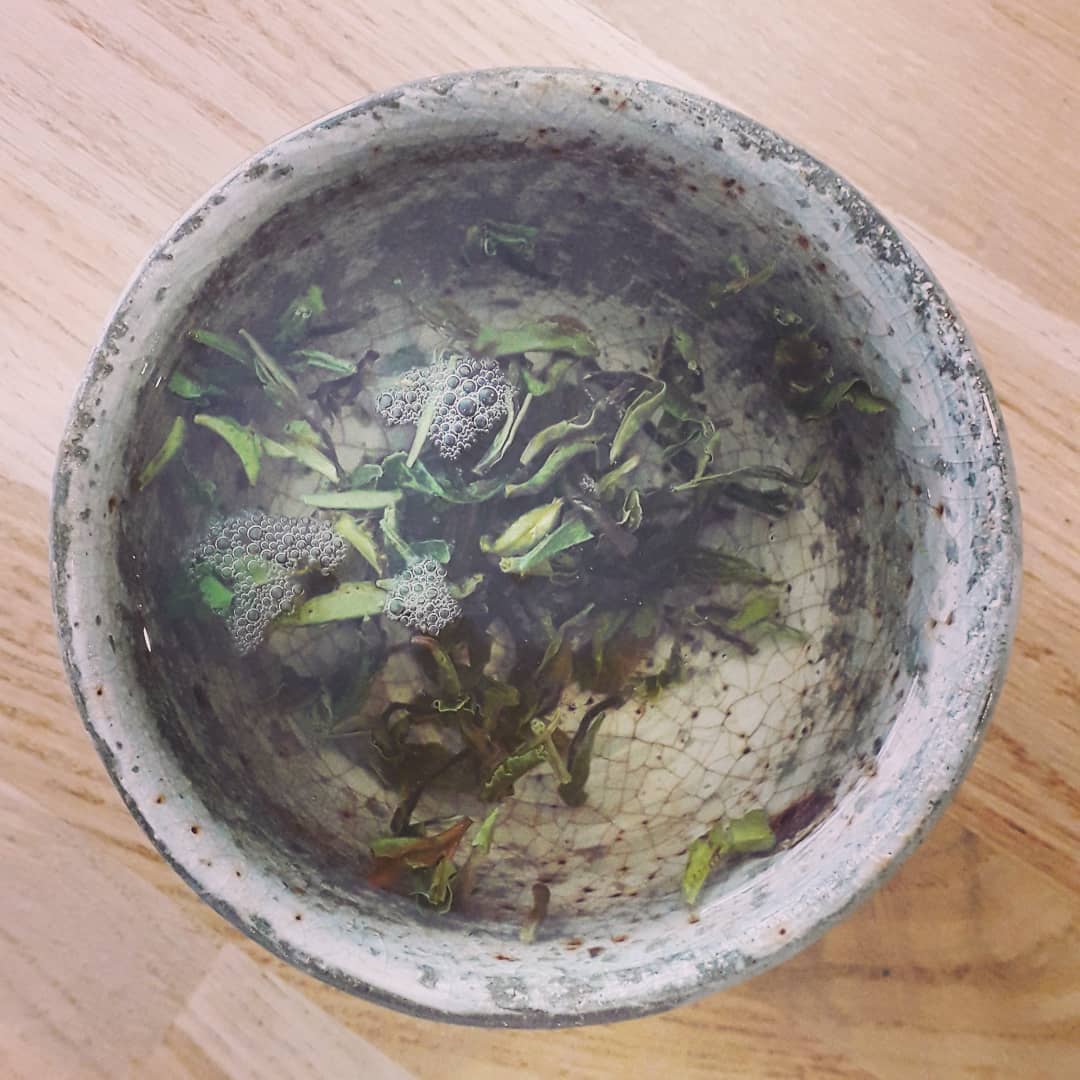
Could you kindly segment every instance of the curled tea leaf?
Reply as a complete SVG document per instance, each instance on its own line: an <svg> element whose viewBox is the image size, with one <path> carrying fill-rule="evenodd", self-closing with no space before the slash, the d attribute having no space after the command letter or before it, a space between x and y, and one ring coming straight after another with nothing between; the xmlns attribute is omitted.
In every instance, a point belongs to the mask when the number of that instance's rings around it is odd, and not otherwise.
<svg viewBox="0 0 1080 1080"><path fill-rule="evenodd" d="M505 493L507 498L536 494L545 489L571 461L587 453L595 452L595 442L591 440L580 440L556 447L533 476L519 484L506 484Z"/></svg>
<svg viewBox="0 0 1080 1080"><path fill-rule="evenodd" d="M279 321L275 342L280 345L293 345L307 334L311 320L325 313L326 309L322 288L314 283L305 293L295 298L288 306Z"/></svg>
<svg viewBox="0 0 1080 1080"><path fill-rule="evenodd" d="M722 859L729 855L762 853L772 850L776 843L776 837L770 826L768 816L763 809L754 809L735 820L717 822L705 837L698 838L691 844L682 881L683 898L689 906L694 906L711 872Z"/></svg>
<svg viewBox="0 0 1080 1080"><path fill-rule="evenodd" d="M486 802L496 801L512 793L514 784L529 772L544 762L546 758L546 749L543 744L535 744L507 757L494 769L481 785L480 798Z"/></svg>
<svg viewBox="0 0 1080 1080"><path fill-rule="evenodd" d="M504 573L520 575L527 575L531 573L548 573L550 568L550 559L568 549L593 539L593 535L580 519L574 519L561 525L538 543L525 554L517 557L505 557L500 559L499 566Z"/></svg>
<svg viewBox="0 0 1080 1080"><path fill-rule="evenodd" d="M535 261L536 251L536 239L540 231L536 227L506 222L486 221L478 225L472 225L466 230L465 243L465 255L467 260L502 256L513 265L523 269L531 269Z"/></svg>
<svg viewBox="0 0 1080 1080"><path fill-rule="evenodd" d="M569 749L567 764L570 781L559 786L558 793L565 803L570 806L583 806L587 799L586 786L591 771L591 759L597 733L607 714L606 709L616 703L615 699L607 699L587 711L583 717Z"/></svg>
<svg viewBox="0 0 1080 1080"><path fill-rule="evenodd" d="M671 332L670 340L675 352L684 362L690 371L696 373L700 373L700 352L697 342L691 334L683 329L675 326Z"/></svg>
<svg viewBox="0 0 1080 1080"><path fill-rule="evenodd" d="M251 358L242 344L232 339L205 329L197 329L191 331L189 335L195 342L229 357L231 359L242 365L250 368L252 364Z"/></svg>
<svg viewBox="0 0 1080 1080"><path fill-rule="evenodd" d="M532 885L533 904L519 933L519 939L524 944L532 944L535 940L536 934L547 915L550 898L550 890L548 886L540 881Z"/></svg>
<svg viewBox="0 0 1080 1080"><path fill-rule="evenodd" d="M441 539L432 539L414 542L410 545L417 559L431 558L443 565L449 563L452 555L452 549L446 541Z"/></svg>
<svg viewBox="0 0 1080 1080"><path fill-rule="evenodd" d="M183 444L186 433L186 424L183 417L178 416L174 420L161 446L151 459L145 465L137 477L135 485L136 490L141 491L159 474L178 452Z"/></svg>
<svg viewBox="0 0 1080 1080"><path fill-rule="evenodd" d="M349 515L343 514L337 520L334 526L336 532L344 538L365 560L377 573L385 573L385 558L379 550L372 534L368 528Z"/></svg>
<svg viewBox="0 0 1080 1080"><path fill-rule="evenodd" d="M313 625L346 620L368 618L382 613L386 599L386 593L372 582L345 582L331 592L312 597L289 614L278 619L275 625L288 625L292 626Z"/></svg>
<svg viewBox="0 0 1080 1080"><path fill-rule="evenodd" d="M493 540L486 537L481 538L479 545L483 552L499 556L521 555L527 552L556 527L565 499L557 498L551 502L537 507L523 514L508 526L500 536Z"/></svg>
<svg viewBox="0 0 1080 1080"><path fill-rule="evenodd" d="M504 421L488 449L480 460L474 467L473 471L482 477L503 459L516 434L533 399L532 395L526 394L520 409L515 408L513 388L507 387L504 394L506 413Z"/></svg>
<svg viewBox="0 0 1080 1080"><path fill-rule="evenodd" d="M585 421L564 420L551 425L538 432L530 441L520 455L520 464L527 465L543 451L553 444L558 443L569 437L573 437L575 441L584 441L586 435L593 432L599 409L595 407L589 417ZM597 432L592 440L597 441L601 437Z"/></svg>
<svg viewBox="0 0 1080 1080"><path fill-rule="evenodd" d="M253 485L257 482L261 466L262 454L262 444L260 436L250 425L242 425L230 417L197 414L193 418L194 423L215 433L225 441L240 460L249 483Z"/></svg>
<svg viewBox="0 0 1080 1080"><path fill-rule="evenodd" d="M766 282L775 272L775 263L771 263L752 275L743 257L737 253L729 257L728 262L734 275L725 283L715 283L709 286L706 296L708 306L714 309L727 297L740 293L749 288Z"/></svg>
<svg viewBox="0 0 1080 1080"><path fill-rule="evenodd" d="M611 445L609 460L612 465L616 463L629 442L662 404L667 394L666 384L661 381L642 391L627 408L617 429Z"/></svg>
<svg viewBox="0 0 1080 1080"><path fill-rule="evenodd" d="M429 837L390 837L377 839L370 846L375 863L368 882L377 887L390 887L399 879L405 868L418 869L434 867L441 859L453 857L462 839L472 824L472 819L464 817L440 833Z"/></svg>
<svg viewBox="0 0 1080 1080"><path fill-rule="evenodd" d="M296 383L285 371L274 357L245 329L240 329L239 334L251 349L254 359L254 368L257 377L273 402L281 408L285 397L296 401L300 401L300 394Z"/></svg>
<svg viewBox="0 0 1080 1080"><path fill-rule="evenodd" d="M280 442L262 435L261 445L264 452L270 457L294 460L334 483L338 482L339 476L336 465L308 439L292 434L287 434L284 440Z"/></svg>
<svg viewBox="0 0 1080 1080"><path fill-rule="evenodd" d="M541 397L550 393L560 385L565 377L574 367L574 361L568 357L559 357L547 367L542 376L538 376L528 367L521 368L521 375L529 394L533 397Z"/></svg>
<svg viewBox="0 0 1080 1080"><path fill-rule="evenodd" d="M513 328L484 327L476 337L473 346L475 352L498 356L513 355L536 351L560 352L579 357L592 357L597 355L598 347L589 329L571 316L555 315Z"/></svg>
<svg viewBox="0 0 1080 1080"><path fill-rule="evenodd" d="M628 493L624 501L622 513L618 520L619 526L624 526L632 532L636 531L642 523L643 517L643 510L640 491L636 488L632 488Z"/></svg>
<svg viewBox="0 0 1080 1080"><path fill-rule="evenodd" d="M295 351L292 356L301 359L307 367L330 371L340 376L351 376L357 373L358 362L340 358L321 350L308 348L304 348Z"/></svg>
<svg viewBox="0 0 1080 1080"><path fill-rule="evenodd" d="M640 455L634 454L629 457L623 462L603 475L596 483L597 495L601 498L605 498L614 493L633 470L637 468L641 461Z"/></svg>
<svg viewBox="0 0 1080 1080"><path fill-rule="evenodd" d="M204 401L211 396L219 396L222 392L219 388L211 384L205 384L198 381L177 370L171 376L167 384L168 390L175 395L187 401Z"/></svg>

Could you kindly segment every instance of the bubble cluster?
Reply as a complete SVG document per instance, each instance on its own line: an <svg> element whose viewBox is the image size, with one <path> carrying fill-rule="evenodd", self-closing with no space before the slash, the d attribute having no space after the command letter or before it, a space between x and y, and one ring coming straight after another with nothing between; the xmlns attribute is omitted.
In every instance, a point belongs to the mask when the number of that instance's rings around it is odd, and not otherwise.
<svg viewBox="0 0 1080 1080"><path fill-rule="evenodd" d="M294 518L270 515L258 510L248 510L224 520L215 520L190 555L189 571L196 578L208 569L232 590L233 597L226 619L229 630L241 654L249 653L261 642L270 623L296 606L304 591L300 576L314 572L328 575L345 557L347 550L344 540L325 523L314 518Z"/></svg>
<svg viewBox="0 0 1080 1080"><path fill-rule="evenodd" d="M448 593L445 570L433 559L427 558L414 563L391 581L384 609L386 615L405 624L424 635L436 636L447 626L458 619L461 614L460 604Z"/></svg>
<svg viewBox="0 0 1080 1080"><path fill-rule="evenodd" d="M426 368L414 368L404 373L398 383L378 394L376 408L387 424L417 423L432 395L437 396L429 437L443 457L452 460L475 445L485 433L493 431L508 413L508 399L513 392L496 360L447 350L438 362Z"/></svg>

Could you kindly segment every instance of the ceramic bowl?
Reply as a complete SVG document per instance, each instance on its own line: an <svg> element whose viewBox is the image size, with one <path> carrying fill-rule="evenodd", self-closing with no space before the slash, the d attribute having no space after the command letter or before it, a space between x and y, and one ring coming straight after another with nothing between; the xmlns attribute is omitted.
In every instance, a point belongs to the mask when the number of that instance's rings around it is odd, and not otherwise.
<svg viewBox="0 0 1080 1080"><path fill-rule="evenodd" d="M1017 492L1003 424L989 382L946 295L908 243L841 177L775 133L706 99L648 82L578 71L504 70L432 78L362 101L277 141L214 188L151 252L118 302L80 387L60 454L53 503L52 550L56 615L72 689L91 736L128 807L172 867L220 914L276 955L343 990L422 1016L485 1025L555 1026L623 1019L665 1009L757 974L811 942L883 881L928 830L968 768L1002 683L1016 612L1020 550ZM395 800L357 751L275 696L275 653L221 665L224 636L170 622L160 600L200 514L169 475L137 496L131 483L178 407L165 385L190 346L187 330L224 321L248 326L316 279L346 323L332 346L348 354L438 345L438 320L417 312L448 299L495 322L569 312L594 328L606 366L637 364L682 309L743 267L772 275L702 318L702 359L711 400L731 419L723 442L731 465L826 461L795 513L746 527L742 552L791 585L787 610L809 641L797 647L766 646L750 659L714 648L685 687L642 717L632 706L606 724L597 745L588 804L560 807L544 777L520 785L472 912L439 916L365 884L367 845L384 827ZM776 341L803 326L892 405L875 417L847 408L811 425L787 415L771 389ZM716 874L691 915L678 895L687 846L710 822L755 805L767 808L780 841L775 851ZM461 262L463 226L482 218L540 225L547 264L539 276ZM535 880L550 886L551 913L531 946L518 939ZM349 644L333 629L311 638L312 673ZM296 507L296 491L283 479L271 509Z"/></svg>

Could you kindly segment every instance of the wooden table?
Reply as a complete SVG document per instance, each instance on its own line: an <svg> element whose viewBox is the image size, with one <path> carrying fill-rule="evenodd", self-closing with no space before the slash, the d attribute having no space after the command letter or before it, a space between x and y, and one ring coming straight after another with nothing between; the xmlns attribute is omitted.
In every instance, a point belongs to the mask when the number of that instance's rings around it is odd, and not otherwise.
<svg viewBox="0 0 1080 1080"><path fill-rule="evenodd" d="M683 0L672 7L642 0L452 0L397 4L349 0L4 0L0 21L0 522L3 617L0 636L0 1076L50 1079L68 1076L324 1077L757 1076L1080 1076L1080 582L1080 323L1080 9L1074 0ZM856 182L920 247L967 319L1002 400L1019 468L1025 521L1025 604L1007 687L979 760L944 819L901 872L842 926L782 968L700 1004L627 1025L547 1034L460 1030L412 1020L350 999L289 969L249 943L201 904L162 862L122 806L79 723L60 669L49 610L45 532L50 475L68 404L102 320L139 259L176 216L244 156L297 125L373 90L440 70L527 63L587 66L657 78L728 101L806 146Z"/></svg>

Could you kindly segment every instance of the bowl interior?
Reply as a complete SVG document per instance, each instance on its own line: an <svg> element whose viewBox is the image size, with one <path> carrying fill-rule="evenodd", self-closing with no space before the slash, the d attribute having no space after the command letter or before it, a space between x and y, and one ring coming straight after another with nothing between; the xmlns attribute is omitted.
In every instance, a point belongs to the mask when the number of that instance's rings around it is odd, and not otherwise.
<svg viewBox="0 0 1080 1080"><path fill-rule="evenodd" d="M263 913L255 930L346 982L380 980L318 937L350 926L394 972L405 940L409 975L391 992L447 1012L455 964L531 971L521 987L489 991L499 1009L544 1008L543 971L588 987L591 961L634 970L707 922L712 966L696 980L718 979L716 942L745 929L746 902L780 933L761 954L783 951L786 926L821 922L796 883L830 856L814 842L854 813L910 799L908 833L888 842L898 851L926 818L920 794L873 791L882 763L895 782L929 739L918 686L966 610L949 580L975 543L969 505L950 496L988 481L977 456L996 441L970 417L987 415L979 387L960 384L934 360L942 344L895 267L857 241L858 215L800 163L761 154L727 113L698 122L635 83L524 83L469 88L466 109L446 106L462 88L387 99L291 140L237 176L171 239L178 261L160 260L137 318L143 366L126 396L129 421L109 436L118 478L133 475L154 454L179 407L167 380L201 355L187 333L198 326L270 340L278 313L313 282L323 287L328 312L317 347L342 358L367 359L360 401L370 400L404 363L462 338L461 320L500 328L566 314L592 329L601 371L656 371L658 349L675 326L698 341L704 400L722 425L713 469L820 467L786 514L736 505L720 533L725 546L781 584L783 619L803 637L762 640L751 654L696 625L680 625L687 674L652 704L633 695L610 713L597 737L585 805L564 806L546 769L524 778L499 819L495 855L484 863L468 911L437 915L366 884L368 843L385 833L402 794L373 757L372 718L394 695L393 674L375 686L367 713L335 716L326 695L362 657L366 638L355 622L277 630L251 657L238 658L222 622L178 617L167 601L212 510L194 494L188 468L168 468L142 493L123 489L108 532L112 602L100 607L143 726L126 789L178 839L170 853L189 870L202 859L225 876L207 891L249 888L235 908L274 896L285 929ZM269 461L253 489L221 440L199 431L187 444L194 473L213 477L224 505L306 516L314 475L290 461ZM736 863L710 880L698 917L689 918L678 893L689 843L712 825L761 806L781 841L770 855ZM800 339L825 349L836 380L860 377L894 405L872 416L844 404L821 419L802 419L785 406L780 355ZM409 445L412 431L382 429L363 408L347 407L327 422L345 470ZM466 228L486 221L520 223L538 228L536 263L525 271L504 258L463 259ZM551 903L540 941L528 950L516 941L537 880L551 887ZM418 819L485 811L468 794L432 790L417 805ZM578 716L594 702L585 689L563 701ZM253 407L256 424L273 417L270 403ZM834 881L833 911L851 900Z"/></svg>

